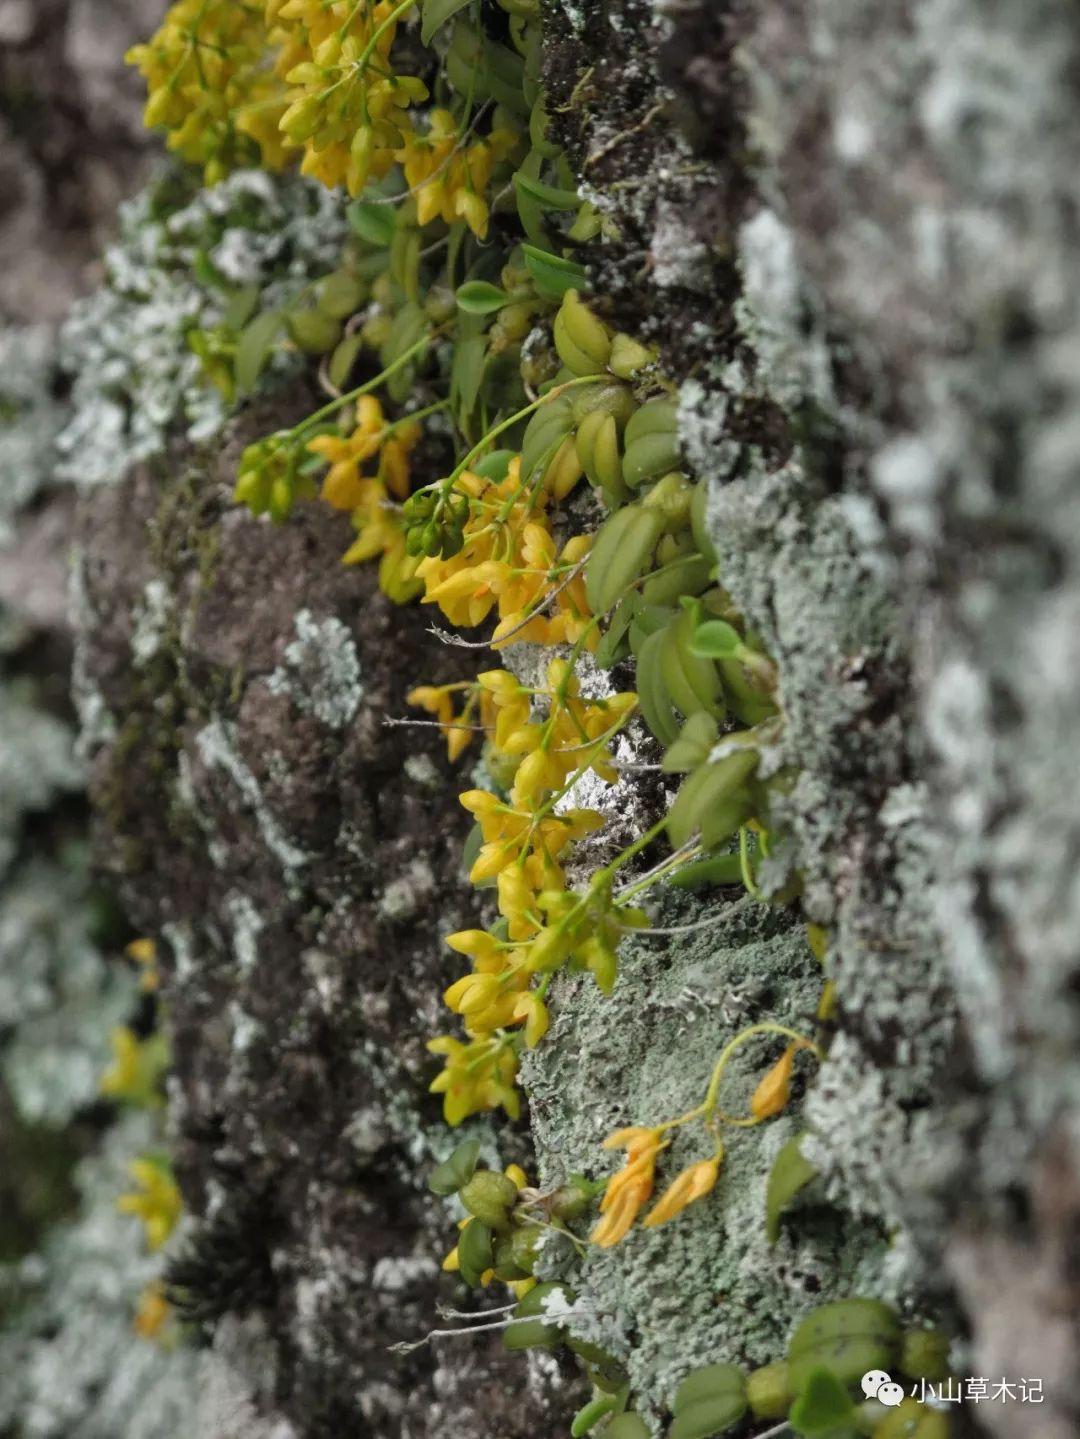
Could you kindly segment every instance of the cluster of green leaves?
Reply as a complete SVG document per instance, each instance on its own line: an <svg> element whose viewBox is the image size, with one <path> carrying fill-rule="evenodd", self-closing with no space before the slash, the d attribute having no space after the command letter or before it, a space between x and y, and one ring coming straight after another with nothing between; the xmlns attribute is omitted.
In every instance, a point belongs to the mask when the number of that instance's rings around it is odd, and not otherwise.
<svg viewBox="0 0 1080 1439"><path fill-rule="evenodd" d="M948 1338L939 1331L921 1328L903 1330L894 1309L878 1300L855 1298L817 1306L794 1330L784 1358L747 1374L736 1365L721 1362L690 1373L675 1394L669 1439L708 1439L726 1433L749 1413L757 1419L785 1419L793 1433L807 1439L946 1439L949 1424L944 1415L909 1397L893 1408L864 1398L860 1386L863 1376L872 1370L897 1371L910 1378L936 1382L948 1376Z"/></svg>

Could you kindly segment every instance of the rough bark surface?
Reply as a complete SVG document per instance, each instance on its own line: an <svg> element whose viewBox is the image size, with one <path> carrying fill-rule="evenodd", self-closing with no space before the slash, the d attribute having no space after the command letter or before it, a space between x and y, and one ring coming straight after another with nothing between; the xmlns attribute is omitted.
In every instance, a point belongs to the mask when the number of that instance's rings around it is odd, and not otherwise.
<svg viewBox="0 0 1080 1439"><path fill-rule="evenodd" d="M171 951L164 982L175 1054L172 1106L175 1162L196 1233L170 1272L190 1314L211 1329L224 1315L258 1318L247 1380L266 1413L286 1415L299 1435L332 1436L361 1423L370 1434L531 1433L537 1412L555 1428L561 1400L537 1392L521 1414L522 1361L487 1339L400 1359L388 1347L435 1327L440 1260L449 1245L445 1207L424 1190L425 1169L448 1147L436 1103L424 1095L431 1065L422 1042L439 1028L438 996L455 969L439 959L441 934L471 919L460 854L467 825L437 743L411 729L387 728L420 668L436 682L455 677L455 662L426 632L427 616L386 601L370 571L339 565L349 526L324 507L304 506L287 526L269 527L229 503L241 445L266 425L266 410L249 417L212 456L193 455L167 486L146 472L102 493L85 510L78 546L86 623L82 664L116 723L116 739L98 753L93 790L101 819L101 854L138 928L164 935ZM243 1353L244 1331L231 1328L232 1353ZM152 596L157 628L146 625L147 595Z"/></svg>

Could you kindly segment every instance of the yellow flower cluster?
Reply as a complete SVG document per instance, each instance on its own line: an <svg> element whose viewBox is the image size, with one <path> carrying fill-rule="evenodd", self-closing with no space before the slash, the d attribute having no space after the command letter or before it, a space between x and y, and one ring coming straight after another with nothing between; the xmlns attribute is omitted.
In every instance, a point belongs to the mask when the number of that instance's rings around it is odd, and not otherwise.
<svg viewBox="0 0 1080 1439"><path fill-rule="evenodd" d="M120 1196L115 1203L120 1212L137 1216L143 1223L148 1247L153 1251L160 1249L169 1237L182 1214L182 1201L179 1190L167 1166L152 1158L145 1157L131 1161L128 1170L140 1189Z"/></svg>
<svg viewBox="0 0 1080 1439"><path fill-rule="evenodd" d="M417 222L422 226L439 217L448 225L462 219L479 239L486 239L491 211L484 195L490 184L495 165L510 156L520 143L520 136L509 128L496 128L486 137L465 146L456 120L451 112L441 108L431 111L428 134L410 132L395 156L401 163L410 191L416 195Z"/></svg>
<svg viewBox="0 0 1080 1439"><path fill-rule="evenodd" d="M488 191L495 166L521 145L521 135L504 126L466 145L455 117L444 108L432 111L427 134L415 132L409 108L428 99L428 87L419 76L396 74L390 59L398 27L419 0L176 0L153 39L128 51L128 62L138 67L149 88L144 123L168 130L168 146L186 160L202 166L208 185L260 154L263 168L280 171L299 153L302 171L332 188L343 184L356 197L370 179L383 179L398 162L416 195L421 226L440 216L448 225L461 220L480 238L486 237L489 221Z"/></svg>
<svg viewBox="0 0 1080 1439"><path fill-rule="evenodd" d="M344 183L355 197L371 177L382 178L390 171L411 129L408 107L427 98L427 87L419 77L397 75L389 62L399 20L416 2L397 3L393 0L330 0L267 0L266 13L271 43L281 50L274 70L288 87L281 129L291 143L304 149L301 170L332 188Z"/></svg>
<svg viewBox="0 0 1080 1439"><path fill-rule="evenodd" d="M420 583L415 576L419 560L406 554L405 533L396 504L408 496L410 483L409 455L420 437L420 424L410 421L387 423L380 400L367 394L357 402L355 426L348 436L323 434L309 442L306 449L327 462L329 468L322 482L321 497L336 509L350 511L358 537L342 557L348 565L380 557L379 582L385 594L401 604L419 592ZM360 467L377 456L378 463L374 474L363 475Z"/></svg>
<svg viewBox="0 0 1080 1439"><path fill-rule="evenodd" d="M501 920L497 933L474 929L449 935L446 943L472 960L472 971L450 986L443 997L448 1007L463 1018L468 1036L475 1042L521 1027L525 1045L532 1049L548 1030L549 1017L544 998L548 980L537 975L554 970L578 947L581 966L591 968L606 988L614 981L614 952L620 923L644 921L639 911L624 910L597 920L582 897L567 892L561 860L568 847L603 823L601 814L583 808L555 809L590 768L609 782L617 778L605 744L635 708L635 694L583 700L569 662L557 658L549 664L546 688L527 687L506 669L483 672L476 678L492 754L516 766L506 801L486 790L467 790L458 799L476 818L483 839L469 875L475 885L495 879ZM441 1038L432 1051L447 1054L447 1067L434 1083L450 1123L456 1123L479 1107L491 1107L488 1090L476 1081L459 1042ZM449 687L430 688L410 696L439 715L450 738L454 733ZM557 953L541 939L554 931L544 926L566 919L566 906L578 916L576 926L567 925ZM599 945L612 957L602 970L590 947ZM537 704L547 707L545 719L533 717Z"/></svg>
<svg viewBox="0 0 1080 1439"><path fill-rule="evenodd" d="M789 1102L791 1076L796 1052L805 1048L820 1058L820 1051L808 1040L782 1026L765 1021L740 1031L725 1047L715 1065L704 1102L681 1117L652 1128L633 1126L618 1130L604 1141L604 1149L627 1148L627 1164L608 1180L600 1207L602 1217L590 1236L601 1247L611 1247L625 1236L652 1195L657 1157L670 1141L664 1137L674 1128L700 1119L715 1138L717 1124L750 1128L781 1112ZM749 1039L759 1034L780 1034L790 1040L782 1055L760 1079L751 1098L749 1116L741 1118L725 1114L717 1104L720 1082L731 1056ZM686 1207L709 1194L715 1185L724 1150L718 1138L713 1158L693 1163L679 1174L642 1221L644 1227L655 1227L672 1219Z"/></svg>
<svg viewBox="0 0 1080 1439"><path fill-rule="evenodd" d="M608 1182L600 1206L602 1218L591 1234L592 1240L601 1247L612 1247L628 1233L641 1210L653 1195L656 1159L669 1142L663 1137L670 1124L653 1128L632 1126L616 1131L603 1142L606 1149L623 1148L627 1150L626 1164ZM723 1150L719 1146L713 1158L695 1163L680 1173L643 1220L645 1227L654 1227L668 1221L692 1203L708 1194L716 1183Z"/></svg>
<svg viewBox="0 0 1080 1439"><path fill-rule="evenodd" d="M477 734L490 731L494 722L494 704L491 696L479 682L459 682L436 686L418 686L407 694L406 702L423 709L435 717L447 742L448 757L451 763L457 760ZM464 691L465 701L460 713L455 714L453 695Z"/></svg>
<svg viewBox="0 0 1080 1439"><path fill-rule="evenodd" d="M580 569L592 542L589 536L574 536L557 551L545 511L552 494L542 487L526 491L520 480L520 457L513 458L502 480L490 480L467 471L458 478L456 490L471 502L461 550L449 558L429 557L421 560L417 573L425 584L423 602L437 604L452 624L466 627L480 625L496 607L500 619L492 638L493 645L506 638L550 646L575 642L584 635L591 649L599 642L594 627L585 635L591 619Z"/></svg>
<svg viewBox="0 0 1080 1439"><path fill-rule="evenodd" d="M465 1043L451 1036L439 1036L427 1042L429 1052L444 1057L444 1066L429 1087L429 1092L443 1095L443 1116L449 1125L456 1126L471 1114L495 1109L501 1106L510 1119L518 1120L521 1111L520 1098L516 1085L518 1057L515 1047L505 1036L485 1035Z"/></svg>
<svg viewBox="0 0 1080 1439"><path fill-rule="evenodd" d="M185 160L202 167L206 183L214 184L236 166L253 160L257 143L264 168L280 171L288 161L286 142L278 127L284 108L284 94L268 65L268 38L262 6L249 0L177 0L154 37L128 51L127 62L137 66L147 83L149 96L145 112L145 125L168 129L168 146Z"/></svg>

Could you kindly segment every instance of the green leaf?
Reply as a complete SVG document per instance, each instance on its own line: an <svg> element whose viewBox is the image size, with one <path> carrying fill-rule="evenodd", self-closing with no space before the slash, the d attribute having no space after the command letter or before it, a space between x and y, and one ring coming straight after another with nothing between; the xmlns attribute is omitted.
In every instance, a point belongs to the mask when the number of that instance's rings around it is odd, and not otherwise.
<svg viewBox="0 0 1080 1439"><path fill-rule="evenodd" d="M380 249L388 248L392 240L396 226L397 213L394 207L361 200L351 203L346 212L349 223L353 231L368 244Z"/></svg>
<svg viewBox="0 0 1080 1439"><path fill-rule="evenodd" d="M855 1413L854 1405L843 1384L830 1370L824 1367L818 1367L810 1371L790 1412L788 1422L796 1432L810 1439L827 1435L839 1427L851 1423Z"/></svg>
<svg viewBox="0 0 1080 1439"><path fill-rule="evenodd" d="M624 1413L613 1418L602 1432L606 1439L650 1439L650 1430L644 1421L639 1415L632 1413Z"/></svg>
<svg viewBox="0 0 1080 1439"><path fill-rule="evenodd" d="M679 869L670 878L669 882L677 888L691 889L707 885L739 885L743 883L741 857L737 854L722 854L698 861Z"/></svg>
<svg viewBox="0 0 1080 1439"><path fill-rule="evenodd" d="M563 258L530 244L523 244L522 248L526 267L538 292L547 298L560 299L570 288L581 289L587 286L586 271L575 262Z"/></svg>
<svg viewBox="0 0 1080 1439"><path fill-rule="evenodd" d="M441 27L472 0L423 0L421 12L421 40L424 45L429 45L433 37Z"/></svg>
<svg viewBox="0 0 1080 1439"><path fill-rule="evenodd" d="M817 1176L818 1170L800 1153L800 1143L807 1135L799 1134L788 1140L778 1153L769 1174L766 1195L766 1234L770 1245L775 1244L779 1236L781 1215L798 1193Z"/></svg>
<svg viewBox="0 0 1080 1439"><path fill-rule="evenodd" d="M428 1187L435 1194L446 1197L457 1192L471 1179L477 1164L481 1142L477 1139L468 1139L459 1144L448 1158L436 1166L431 1172L428 1178Z"/></svg>
<svg viewBox="0 0 1080 1439"><path fill-rule="evenodd" d="M544 225L544 207L521 188L515 188L515 195L519 217L528 240L542 252L550 248L551 242ZM531 150L519 168L518 173L538 180L545 162L543 157L537 150Z"/></svg>
<svg viewBox="0 0 1080 1439"><path fill-rule="evenodd" d="M485 315L500 310L510 301L510 296L500 287L483 280L471 280L459 286L456 292L456 300L459 307L467 313L475 315Z"/></svg>
<svg viewBox="0 0 1080 1439"><path fill-rule="evenodd" d="M480 1220L473 1218L460 1232L458 1248L460 1271L463 1281L471 1287L478 1286L484 1273L493 1266L493 1231Z"/></svg>
<svg viewBox="0 0 1080 1439"><path fill-rule="evenodd" d="M482 334L458 338L455 344L450 378L451 396L457 413L467 417L473 411L483 379L486 360L486 337Z"/></svg>
<svg viewBox="0 0 1080 1439"><path fill-rule="evenodd" d="M693 633L689 647L692 654L698 657L708 659L724 659L734 657L742 647L743 641L733 626L719 619L713 619L701 624Z"/></svg>
<svg viewBox="0 0 1080 1439"><path fill-rule="evenodd" d="M319 311L300 309L287 314L286 322L290 335L300 349L309 354L325 354L335 348L342 335L342 323Z"/></svg>
<svg viewBox="0 0 1080 1439"><path fill-rule="evenodd" d="M283 315L277 311L268 311L258 315L247 324L239 337L235 360L235 372L238 391L242 394L250 394L254 389L271 352L283 322Z"/></svg>
<svg viewBox="0 0 1080 1439"><path fill-rule="evenodd" d="M698 711L687 720L678 737L666 750L662 762L662 770L666 773L688 773L707 760L718 739L719 731L716 719L706 711Z"/></svg>
<svg viewBox="0 0 1080 1439"><path fill-rule="evenodd" d="M222 323L225 329L235 331L242 329L253 316L260 297L260 287L253 284L242 288L234 293L226 308Z"/></svg>
<svg viewBox="0 0 1080 1439"><path fill-rule="evenodd" d="M608 1394L596 1398L579 1410L571 1425L571 1439L580 1439L591 1431L601 1418L611 1413L618 1405L619 1401L616 1395Z"/></svg>
<svg viewBox="0 0 1080 1439"><path fill-rule="evenodd" d="M317 303L321 312L335 319L345 319L352 315L360 306L366 296L366 287L354 274L344 268L325 276L319 283L317 289Z"/></svg>
<svg viewBox="0 0 1080 1439"><path fill-rule="evenodd" d="M625 598L615 610L594 654L594 660L600 668L608 669L628 652L627 638L629 629L641 606L640 598L635 592Z"/></svg>
<svg viewBox="0 0 1080 1439"><path fill-rule="evenodd" d="M894 1310L882 1301L859 1297L819 1305L798 1324L787 1350L792 1383L798 1390L815 1367L827 1366L842 1382L855 1384L867 1370L878 1368L889 1370L898 1352L900 1337L899 1324Z"/></svg>
<svg viewBox="0 0 1080 1439"><path fill-rule="evenodd" d="M723 1432L738 1422L747 1409L746 1378L737 1366L727 1363L716 1363L691 1372L677 1388L673 1405L675 1416L668 1439L708 1439Z"/></svg>
<svg viewBox="0 0 1080 1439"><path fill-rule="evenodd" d="M363 344L361 333L357 331L344 337L334 351L329 361L327 373L331 384L338 390L343 391Z"/></svg>
<svg viewBox="0 0 1080 1439"><path fill-rule="evenodd" d="M472 472L495 483L501 483L505 478L508 471L510 461L515 457L516 452L509 449L501 449L490 452L472 466Z"/></svg>
<svg viewBox="0 0 1080 1439"><path fill-rule="evenodd" d="M518 192L523 193L544 209L567 210L577 210L581 204L581 198L576 191L551 186L531 176L520 168L513 176L513 182Z"/></svg>

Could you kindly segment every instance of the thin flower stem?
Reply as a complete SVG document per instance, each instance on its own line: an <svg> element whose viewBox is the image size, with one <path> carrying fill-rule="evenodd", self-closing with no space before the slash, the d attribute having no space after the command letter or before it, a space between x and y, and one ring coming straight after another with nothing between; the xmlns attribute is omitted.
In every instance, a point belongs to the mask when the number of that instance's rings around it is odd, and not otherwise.
<svg viewBox="0 0 1080 1439"><path fill-rule="evenodd" d="M724 910L720 914L692 923L667 927L636 927L627 925L619 926L621 932L642 937L665 936L689 933L716 926L746 909L751 901L751 896L746 896Z"/></svg>
<svg viewBox="0 0 1080 1439"><path fill-rule="evenodd" d="M596 375L590 375L575 378L558 385L536 401L517 411L485 434L483 438L469 451L447 479L440 484L444 492L448 492L456 481L491 442L508 429L544 405L553 401L568 390L589 383L596 384Z"/></svg>
<svg viewBox="0 0 1080 1439"><path fill-rule="evenodd" d="M298 439L309 429L334 413L348 403L369 393L406 365L425 347L436 337L437 330L426 333L374 378L331 401L286 433L294 436Z"/></svg>
<svg viewBox="0 0 1080 1439"><path fill-rule="evenodd" d="M725 1047L721 1053L714 1068L702 1109L710 1115L716 1114L726 1123L748 1128L760 1122L754 1117L739 1119L723 1115L718 1110L717 1100L721 1079L731 1057L746 1041L758 1034L778 1034L808 1049L821 1061L824 1057L820 1048L804 1036L785 1026L766 1021L751 1026L737 1034Z"/></svg>

